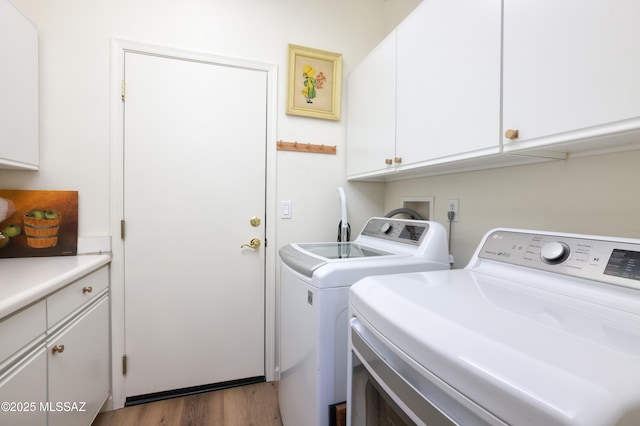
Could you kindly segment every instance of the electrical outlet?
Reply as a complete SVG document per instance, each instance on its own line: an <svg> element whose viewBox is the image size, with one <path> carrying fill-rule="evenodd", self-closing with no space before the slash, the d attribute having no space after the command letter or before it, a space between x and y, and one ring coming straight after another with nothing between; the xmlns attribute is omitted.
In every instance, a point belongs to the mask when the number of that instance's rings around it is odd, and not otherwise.
<svg viewBox="0 0 640 426"><path fill-rule="evenodd" d="M447 205L447 213L453 210L454 214L453 222L459 222L459 199L449 199Z"/></svg>

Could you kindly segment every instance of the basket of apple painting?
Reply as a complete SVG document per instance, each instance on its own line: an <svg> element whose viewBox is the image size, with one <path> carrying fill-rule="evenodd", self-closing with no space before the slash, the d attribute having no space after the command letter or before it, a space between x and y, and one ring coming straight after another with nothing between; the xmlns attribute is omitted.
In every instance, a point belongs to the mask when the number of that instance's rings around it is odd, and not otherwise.
<svg viewBox="0 0 640 426"><path fill-rule="evenodd" d="M52 210L42 210L38 209L27 213L23 218L24 228L24 232L27 238L27 245L32 248L44 248L55 247L58 242L59 227L61 220L61 215Z"/></svg>

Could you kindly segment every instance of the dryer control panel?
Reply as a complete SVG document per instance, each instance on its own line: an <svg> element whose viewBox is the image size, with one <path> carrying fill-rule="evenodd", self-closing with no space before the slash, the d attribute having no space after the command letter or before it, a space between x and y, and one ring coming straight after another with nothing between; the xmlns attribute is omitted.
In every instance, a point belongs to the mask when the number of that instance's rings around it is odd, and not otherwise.
<svg viewBox="0 0 640 426"><path fill-rule="evenodd" d="M485 259L532 268L613 284L640 289L640 240L572 234L564 234L506 229L502 230L498 229L488 233L476 254L478 258Z"/></svg>

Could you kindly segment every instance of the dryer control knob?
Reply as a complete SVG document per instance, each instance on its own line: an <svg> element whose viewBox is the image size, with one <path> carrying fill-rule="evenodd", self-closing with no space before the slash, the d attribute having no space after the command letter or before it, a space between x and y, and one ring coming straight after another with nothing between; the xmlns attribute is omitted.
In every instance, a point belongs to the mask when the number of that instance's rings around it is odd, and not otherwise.
<svg viewBox="0 0 640 426"><path fill-rule="evenodd" d="M391 231L393 226L390 223L386 222L381 226L381 230L384 234L388 234Z"/></svg>
<svg viewBox="0 0 640 426"><path fill-rule="evenodd" d="M568 258L570 253L570 249L568 245L564 243L558 242L549 242L542 247L541 252L541 258L545 263L552 264L558 264L562 262Z"/></svg>

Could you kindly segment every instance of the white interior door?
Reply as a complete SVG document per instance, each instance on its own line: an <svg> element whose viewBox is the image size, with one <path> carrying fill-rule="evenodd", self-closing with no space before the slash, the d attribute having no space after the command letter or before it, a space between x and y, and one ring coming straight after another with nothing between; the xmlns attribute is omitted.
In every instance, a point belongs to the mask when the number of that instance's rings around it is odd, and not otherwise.
<svg viewBox="0 0 640 426"><path fill-rule="evenodd" d="M128 369L125 381L126 397L265 375L264 303L265 257L263 244L258 248L240 247L254 238L265 241L265 167L267 120L267 72L206 62L127 52L125 58L126 100L124 106L124 175L123 206L126 229L124 244L125 341ZM249 221L254 216L261 219L261 225L253 226Z"/></svg>

